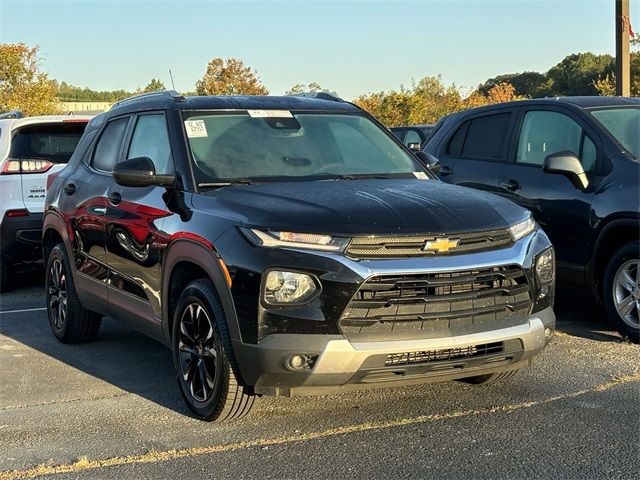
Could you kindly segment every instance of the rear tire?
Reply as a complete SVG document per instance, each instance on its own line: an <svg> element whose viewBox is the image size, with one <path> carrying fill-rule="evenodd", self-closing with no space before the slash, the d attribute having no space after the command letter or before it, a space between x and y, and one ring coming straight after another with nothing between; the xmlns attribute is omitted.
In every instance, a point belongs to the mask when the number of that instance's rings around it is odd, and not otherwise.
<svg viewBox="0 0 640 480"><path fill-rule="evenodd" d="M57 244L51 251L47 260L45 287L48 319L53 333L57 339L64 343L76 343L93 341L97 337L101 323L101 315L86 309L82 306L76 292L70 265L63 244Z"/></svg>
<svg viewBox="0 0 640 480"><path fill-rule="evenodd" d="M0 258L0 293L6 292L10 290L9 285L11 268L10 263L6 260Z"/></svg>
<svg viewBox="0 0 640 480"><path fill-rule="evenodd" d="M640 241L626 243L612 256L606 268L603 283L603 299L608 318L619 333L635 343L640 343Z"/></svg>
<svg viewBox="0 0 640 480"><path fill-rule="evenodd" d="M509 371L499 372L490 374L475 376L459 379L459 381L466 383L477 385L486 385L505 380L510 378L517 374L518 370L511 370Z"/></svg>
<svg viewBox="0 0 640 480"><path fill-rule="evenodd" d="M224 421L242 418L249 413L256 397L249 393L247 388L239 384L233 372L229 357L233 355L227 338L226 321L222 305L211 281L200 279L190 283L180 296L174 315L172 338L172 350L180 392L191 411L199 418L206 421Z"/></svg>

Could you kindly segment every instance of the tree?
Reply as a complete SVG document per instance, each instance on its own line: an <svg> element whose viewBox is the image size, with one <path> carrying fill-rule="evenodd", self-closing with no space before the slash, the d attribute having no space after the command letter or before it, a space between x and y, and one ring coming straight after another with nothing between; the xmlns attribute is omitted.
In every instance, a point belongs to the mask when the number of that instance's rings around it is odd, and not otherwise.
<svg viewBox="0 0 640 480"><path fill-rule="evenodd" d="M546 75L538 72L528 71L529 72L516 73L499 75L486 81L478 87L477 91L481 94L486 96L494 86L504 83L508 83L513 86L515 95L522 97L534 98L542 96L547 89L547 79Z"/></svg>
<svg viewBox="0 0 640 480"><path fill-rule="evenodd" d="M166 88L163 82L158 79L152 78L150 82L142 89L142 93L146 93L159 91L166 90Z"/></svg>
<svg viewBox="0 0 640 480"><path fill-rule="evenodd" d="M335 92L329 90L322 87L316 82L312 82L308 84L297 84L293 86L290 90L286 91L285 95L294 95L302 93L315 93L319 92L330 93L334 94Z"/></svg>
<svg viewBox="0 0 640 480"><path fill-rule="evenodd" d="M460 92L455 85L445 86L439 76L423 78L417 82L413 82L411 88L400 87L400 89L363 95L356 99L355 103L376 117L384 124L389 127L404 125L434 123L442 116L459 110L463 107Z"/></svg>
<svg viewBox="0 0 640 480"><path fill-rule="evenodd" d="M196 91L198 95L267 95L269 92L261 83L256 71L245 65L241 60L234 58L223 59L221 58L213 58L209 63L204 77L196 83Z"/></svg>
<svg viewBox="0 0 640 480"><path fill-rule="evenodd" d="M16 44L0 44L0 111L20 110L27 115L40 115L58 113L59 109L56 93L56 85L54 81L49 79L47 74L38 69L38 46L30 48L23 43Z"/></svg>
<svg viewBox="0 0 640 480"><path fill-rule="evenodd" d="M597 95L598 93L593 83L603 77L613 73L615 61L611 55L596 55L590 52L569 55L547 72L547 77L550 81L548 96L583 95Z"/></svg>
<svg viewBox="0 0 640 480"><path fill-rule="evenodd" d="M616 95L616 84L615 73L611 72L612 73L603 73L598 79L594 80L593 85L599 95L613 96ZM640 51L630 53L630 71L631 83L630 88L632 96L640 96Z"/></svg>

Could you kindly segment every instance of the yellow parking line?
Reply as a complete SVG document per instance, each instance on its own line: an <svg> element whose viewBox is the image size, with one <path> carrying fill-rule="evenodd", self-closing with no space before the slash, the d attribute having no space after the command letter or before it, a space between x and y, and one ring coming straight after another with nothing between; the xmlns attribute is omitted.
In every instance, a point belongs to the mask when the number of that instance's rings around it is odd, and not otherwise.
<svg viewBox="0 0 640 480"><path fill-rule="evenodd" d="M84 458L74 463L54 466L41 465L30 469L5 471L0 472L0 480L13 480L31 478L46 475L73 473L121 465L163 462L178 459L250 448L260 446L268 446L307 441L346 434L426 423L436 421L482 414L506 413L542 405L591 393L602 392L609 390L617 386L633 382L640 381L640 372L629 375L616 377L609 381L592 388L558 395L539 400L468 410L439 414L424 415L415 417L398 419L387 421L365 423L333 428L320 431L270 438L265 438L234 443L163 451L151 451L144 454L114 457L105 459L91 460Z"/></svg>

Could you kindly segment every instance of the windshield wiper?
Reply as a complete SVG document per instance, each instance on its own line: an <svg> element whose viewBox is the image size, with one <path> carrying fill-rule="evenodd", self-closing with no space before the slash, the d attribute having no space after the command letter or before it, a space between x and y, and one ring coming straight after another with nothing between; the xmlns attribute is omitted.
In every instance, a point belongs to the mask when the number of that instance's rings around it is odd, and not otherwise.
<svg viewBox="0 0 640 480"><path fill-rule="evenodd" d="M198 186L200 188L220 188L229 186L242 185L249 185L253 183L250 179L234 179L232 180L216 182L207 182L199 183Z"/></svg>
<svg viewBox="0 0 640 480"><path fill-rule="evenodd" d="M387 179L391 178L389 174L346 174L344 175L339 175L337 178L347 180L370 179Z"/></svg>

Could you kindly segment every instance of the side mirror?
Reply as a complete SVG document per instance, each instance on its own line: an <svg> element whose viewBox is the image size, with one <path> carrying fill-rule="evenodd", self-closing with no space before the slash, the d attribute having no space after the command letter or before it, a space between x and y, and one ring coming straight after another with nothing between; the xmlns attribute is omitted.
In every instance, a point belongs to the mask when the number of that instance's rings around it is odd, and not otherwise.
<svg viewBox="0 0 640 480"><path fill-rule="evenodd" d="M566 150L548 155L545 159L543 165L543 171L548 173L565 175L572 183L577 188L583 190L587 189L589 182L585 172L581 163L575 154L571 151Z"/></svg>
<svg viewBox="0 0 640 480"><path fill-rule="evenodd" d="M410 143L407 145L410 150L415 151L415 152L420 151L421 147L421 144L417 142L413 143Z"/></svg>
<svg viewBox="0 0 640 480"><path fill-rule="evenodd" d="M156 175L155 167L151 159L147 157L137 157L122 161L116 164L112 171L112 175L116 182L120 185L128 187L136 187L157 186L172 187L175 183L176 179L174 175Z"/></svg>
<svg viewBox="0 0 640 480"><path fill-rule="evenodd" d="M414 154L420 161L423 164L433 173L438 173L441 167L440 162L438 158L428 153L421 151L419 151L414 153Z"/></svg>

